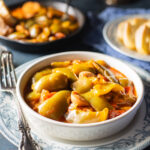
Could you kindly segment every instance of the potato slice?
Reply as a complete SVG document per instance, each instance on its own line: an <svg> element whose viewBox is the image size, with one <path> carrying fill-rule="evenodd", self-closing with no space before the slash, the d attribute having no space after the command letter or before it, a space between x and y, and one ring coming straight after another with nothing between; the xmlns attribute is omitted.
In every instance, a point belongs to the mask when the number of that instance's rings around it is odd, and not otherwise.
<svg viewBox="0 0 150 150"><path fill-rule="evenodd" d="M65 61L63 62L53 62L51 63L51 67L55 68L68 67L70 64L71 66L71 61Z"/></svg>
<svg viewBox="0 0 150 150"><path fill-rule="evenodd" d="M130 49L135 50L135 41L134 37L136 28L135 27L131 27L133 26L128 22L125 22L124 26L123 37L123 42L126 47Z"/></svg>
<svg viewBox="0 0 150 150"><path fill-rule="evenodd" d="M5 4L3 0L0 0L0 15L4 20L6 23L7 24L10 26L14 26L15 25L17 21L11 14L9 10Z"/></svg>
<svg viewBox="0 0 150 150"><path fill-rule="evenodd" d="M119 39L123 42L126 47L132 50L135 50L136 49L135 44L135 33L138 27L147 21L147 19L141 18L132 18L127 20L123 22L122 22L118 25L117 34L118 39Z"/></svg>
<svg viewBox="0 0 150 150"><path fill-rule="evenodd" d="M67 76L61 73L53 73L49 75L47 75L41 78L36 82L32 85L32 89L37 92L41 92L43 89L51 91L51 92L56 91L62 90L67 88L68 86L68 80Z"/></svg>
<svg viewBox="0 0 150 150"><path fill-rule="evenodd" d="M76 81L77 79L77 78L73 72L72 73L71 69L67 68L56 68L52 69L52 72L55 73L61 73L65 75L72 81Z"/></svg>
<svg viewBox="0 0 150 150"><path fill-rule="evenodd" d="M93 72L95 72L95 68L90 64L90 61L88 62L77 64L73 64L73 65L72 69L75 74L78 75L79 75L80 72L87 71L95 73Z"/></svg>
<svg viewBox="0 0 150 150"><path fill-rule="evenodd" d="M94 95L99 96L107 94L112 91L115 92L121 93L125 93L125 91L124 87L119 84L110 82L110 83L96 84L92 90L92 93L93 91Z"/></svg>
<svg viewBox="0 0 150 150"><path fill-rule="evenodd" d="M67 110L69 103L68 105L68 100L70 97L70 91L64 90L62 91L57 92L54 96L53 96L45 101L40 105L38 106L38 110L39 114L40 114L46 117L56 120L60 119L65 113Z"/></svg>
<svg viewBox="0 0 150 150"><path fill-rule="evenodd" d="M135 36L135 42L137 51L142 54L146 54L146 55L150 54L150 21L140 26L137 30Z"/></svg>
<svg viewBox="0 0 150 150"><path fill-rule="evenodd" d="M30 93L26 95L26 99L28 102L31 101L38 101L40 99L41 93L40 93L34 91L30 92Z"/></svg>
<svg viewBox="0 0 150 150"><path fill-rule="evenodd" d="M84 111L79 109L75 110L73 110L69 111L69 112L66 116L66 120L73 123L91 123L103 121L107 120L108 116L109 110L108 108L104 108L102 111L94 112L90 110L88 111Z"/></svg>
<svg viewBox="0 0 150 150"><path fill-rule="evenodd" d="M75 92L76 91L80 93L83 93L89 91L93 86L92 81L90 79L83 77L84 78L79 78L77 81L72 84L72 88Z"/></svg>
<svg viewBox="0 0 150 150"><path fill-rule="evenodd" d="M110 109L113 108L111 106L103 96L95 96L93 92L91 91L89 92L87 92L83 94L81 94L82 97L86 99L93 108L97 111L101 111L106 107Z"/></svg>
<svg viewBox="0 0 150 150"><path fill-rule="evenodd" d="M38 81L38 80L44 76L45 76L52 73L52 70L49 68L45 68L47 69L44 69L38 72L36 72L32 78L32 83L34 83Z"/></svg>
<svg viewBox="0 0 150 150"><path fill-rule="evenodd" d="M76 106L90 106L90 105L87 100L86 100L80 95L76 92L74 91L72 91L71 96L71 102Z"/></svg>
<svg viewBox="0 0 150 150"><path fill-rule="evenodd" d="M2 17L0 17L0 35L4 36L13 32L13 28L12 28L8 25L7 25Z"/></svg>
<svg viewBox="0 0 150 150"><path fill-rule="evenodd" d="M22 10L24 14L24 17L27 19L31 18L37 13L40 11L41 7L40 3L36 2L29 1L29 2L24 3L22 7Z"/></svg>
<svg viewBox="0 0 150 150"><path fill-rule="evenodd" d="M123 41L123 33L125 25L125 22L121 22L118 26L117 31L117 37L122 43Z"/></svg>

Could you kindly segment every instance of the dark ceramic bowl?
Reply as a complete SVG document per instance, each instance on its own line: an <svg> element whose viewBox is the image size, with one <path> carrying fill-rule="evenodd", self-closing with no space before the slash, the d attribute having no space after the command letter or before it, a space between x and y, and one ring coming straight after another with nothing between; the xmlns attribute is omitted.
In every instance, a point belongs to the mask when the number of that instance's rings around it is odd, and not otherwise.
<svg viewBox="0 0 150 150"><path fill-rule="evenodd" d="M26 41L15 40L9 39L9 38L4 36L0 36L0 42L1 44L10 48L13 50L19 50L29 52L38 52L46 50L50 51L52 48L53 50L57 47L63 44L64 44L73 38L80 32L83 27L85 23L85 18L82 12L76 8L75 8L71 6L69 8L69 14L75 16L77 19L79 24L79 28L74 32L65 38L50 42L34 43L24 42ZM39 1L42 5L47 6L51 6L55 8L64 12L66 7L66 4L62 2L53 1L45 0L43 1ZM11 9L14 8L23 4L23 2L13 5L11 5L7 6Z"/></svg>

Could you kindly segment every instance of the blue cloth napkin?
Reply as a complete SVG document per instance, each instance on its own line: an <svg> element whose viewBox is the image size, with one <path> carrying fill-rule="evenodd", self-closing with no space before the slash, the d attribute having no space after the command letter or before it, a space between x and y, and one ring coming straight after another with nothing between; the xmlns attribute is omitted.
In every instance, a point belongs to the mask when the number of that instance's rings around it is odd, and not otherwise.
<svg viewBox="0 0 150 150"><path fill-rule="evenodd" d="M103 37L102 32L103 27L107 22L112 20L118 17L126 15L135 14L150 14L150 10L148 9L126 9L110 7L108 8L107 8L101 13L97 15L95 15L89 12L88 15L89 21L85 34L84 38L84 42L88 45L93 47L97 49L101 52L118 58L122 60L125 60L138 66L150 72L150 62L147 62L134 59L126 56L117 52L110 47L105 41Z"/></svg>

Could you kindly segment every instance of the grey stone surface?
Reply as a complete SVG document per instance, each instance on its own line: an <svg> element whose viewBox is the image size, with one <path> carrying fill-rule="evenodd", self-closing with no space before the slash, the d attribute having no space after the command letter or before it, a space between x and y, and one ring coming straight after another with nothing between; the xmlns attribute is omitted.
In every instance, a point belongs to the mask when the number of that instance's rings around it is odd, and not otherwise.
<svg viewBox="0 0 150 150"><path fill-rule="evenodd" d="M0 133L0 150L17 150L16 146L15 146L12 144Z"/></svg>

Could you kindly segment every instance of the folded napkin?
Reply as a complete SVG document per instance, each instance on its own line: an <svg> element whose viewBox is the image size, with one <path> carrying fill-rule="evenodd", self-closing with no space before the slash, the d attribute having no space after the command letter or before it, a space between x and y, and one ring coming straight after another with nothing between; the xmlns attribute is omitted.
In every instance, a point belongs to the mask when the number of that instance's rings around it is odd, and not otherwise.
<svg viewBox="0 0 150 150"><path fill-rule="evenodd" d="M112 20L118 17L126 15L135 14L150 14L150 10L142 9L126 9L110 7L108 8L107 8L101 13L97 15L95 15L90 12L88 14L89 21L87 26L83 40L84 43L97 49L101 52L118 58L122 60L125 60L138 66L150 72L150 62L147 62L134 59L126 56L112 49L105 41L103 37L102 32L103 27L107 22Z"/></svg>

